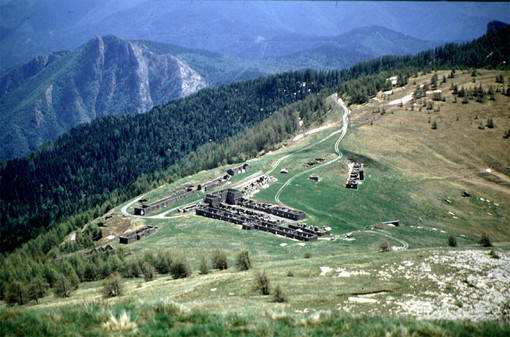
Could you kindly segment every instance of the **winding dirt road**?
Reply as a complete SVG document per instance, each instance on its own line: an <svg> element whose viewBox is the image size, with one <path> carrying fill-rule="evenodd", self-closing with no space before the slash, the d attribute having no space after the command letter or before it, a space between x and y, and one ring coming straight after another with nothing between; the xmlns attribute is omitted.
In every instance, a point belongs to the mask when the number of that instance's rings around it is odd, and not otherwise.
<svg viewBox="0 0 510 337"><path fill-rule="evenodd" d="M305 174L313 171L317 169L331 164L341 159L343 156L339 149L339 144L343 139L347 131L348 125L348 115L351 113L336 93L333 97L336 103L340 105L343 108L344 112L342 119L342 128L332 133L319 141L309 145L301 149L297 150L290 154L279 159L273 166L266 174L270 174L283 160L288 158L293 155L306 150L323 142L335 135L341 133L339 137L334 146L334 150L337 155L337 157L327 162L321 164L314 167L301 172L295 175L286 181L283 186L279 189L275 196L275 201L281 203L280 197L285 188L297 178Z"/></svg>

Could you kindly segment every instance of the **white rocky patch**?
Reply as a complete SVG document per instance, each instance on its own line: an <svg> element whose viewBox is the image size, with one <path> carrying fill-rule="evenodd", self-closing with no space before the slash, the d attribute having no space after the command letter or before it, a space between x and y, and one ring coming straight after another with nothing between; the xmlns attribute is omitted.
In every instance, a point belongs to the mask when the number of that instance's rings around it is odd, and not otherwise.
<svg viewBox="0 0 510 337"><path fill-rule="evenodd" d="M412 100L412 94L408 95L407 95L400 99L394 100L389 103L389 105L392 105L405 104L409 101Z"/></svg>
<svg viewBox="0 0 510 337"><path fill-rule="evenodd" d="M201 77L198 73L186 64L175 57L178 65L181 81L181 97L184 97L193 93L207 86L205 79Z"/></svg>
<svg viewBox="0 0 510 337"><path fill-rule="evenodd" d="M352 302L363 303L376 303L378 302L376 299L364 297L359 296L357 297L349 297L348 300Z"/></svg>
<svg viewBox="0 0 510 337"><path fill-rule="evenodd" d="M348 277L362 275L369 275L371 274L367 272L362 270L358 271L348 271L342 268L338 268L338 269L334 270L339 273L336 277Z"/></svg>
<svg viewBox="0 0 510 337"><path fill-rule="evenodd" d="M147 111L152 108L154 104L151 97L150 88L148 59L144 54L144 50L139 46L133 43L129 43L136 57L138 63L138 67L137 72L140 79L139 83L138 92L138 96L141 101L137 110L137 113L143 113Z"/></svg>
<svg viewBox="0 0 510 337"><path fill-rule="evenodd" d="M442 253L436 253L424 259L417 268L404 268L400 265L384 266L384 271L379 272L380 277L389 281L393 278L398 278L402 277L409 280L418 287L423 284L424 289L415 289L393 303L397 306L389 310L396 315L408 315L428 319L474 320L472 321L508 319L510 312L510 252L497 252L499 259L491 258L485 250L468 250ZM437 275L434 271L438 268L448 268L448 271Z"/></svg>
<svg viewBox="0 0 510 337"><path fill-rule="evenodd" d="M334 269L333 268L325 266L324 267L320 267L321 271L320 276L322 276L329 272L330 272Z"/></svg>

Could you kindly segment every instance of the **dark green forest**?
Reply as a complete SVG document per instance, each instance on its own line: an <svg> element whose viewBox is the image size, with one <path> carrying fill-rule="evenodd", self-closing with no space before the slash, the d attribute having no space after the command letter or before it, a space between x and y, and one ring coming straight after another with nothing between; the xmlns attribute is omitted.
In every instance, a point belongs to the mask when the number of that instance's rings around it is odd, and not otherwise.
<svg viewBox="0 0 510 337"><path fill-rule="evenodd" d="M92 218L103 214L115 205L135 196L160 183L224 163L243 160L256 154L255 149L232 148L232 152L221 150L226 144L217 147L217 154L209 154L207 160L203 160L204 152L191 154L205 144L218 144L236 135L243 140L242 131L259 123L287 105L318 95L323 90L337 91L350 103L362 103L378 91L388 87L386 80L389 75L398 74L401 81L418 72L439 69L461 69L507 67L510 62L509 31L508 27L496 32L490 33L472 42L461 45L450 44L412 56L387 56L359 64L347 70L326 72L308 70L281 74L205 89L192 95L155 108L143 115L119 115L106 117L74 128L53 142L47 143L26 158L0 162L0 248L2 252L9 251L50 228L54 228L55 236L45 235L46 241L39 240L36 247L46 253L59 242L60 238L74 228L82 226ZM275 127L271 129L276 135L268 139L275 142L293 130ZM257 148L269 145L265 143L254 142ZM311 100L310 110L320 104ZM189 158L188 162L182 162L183 158ZM279 122L274 118L275 126Z"/></svg>

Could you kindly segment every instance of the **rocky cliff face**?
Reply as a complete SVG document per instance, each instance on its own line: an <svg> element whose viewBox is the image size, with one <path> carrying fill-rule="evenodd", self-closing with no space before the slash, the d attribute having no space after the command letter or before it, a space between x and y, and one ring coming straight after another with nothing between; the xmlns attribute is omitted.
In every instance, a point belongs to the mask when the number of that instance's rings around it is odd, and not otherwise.
<svg viewBox="0 0 510 337"><path fill-rule="evenodd" d="M144 113L154 106L193 93L207 85L205 79L187 64L170 54L158 55L153 53L143 45L123 40L115 36L106 36L94 38L73 52L53 54L49 56L38 56L26 64L9 70L0 75L0 104L2 111L0 118L0 127L5 131L1 137L0 159L4 159L23 156L34 150L45 141L54 139L62 133L78 124L91 121L96 118L119 113L127 114Z"/></svg>

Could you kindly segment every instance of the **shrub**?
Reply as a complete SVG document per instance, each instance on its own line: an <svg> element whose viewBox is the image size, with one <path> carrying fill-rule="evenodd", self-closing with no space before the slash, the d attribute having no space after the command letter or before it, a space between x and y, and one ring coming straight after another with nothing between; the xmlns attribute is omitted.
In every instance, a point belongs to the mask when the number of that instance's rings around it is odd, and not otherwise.
<svg viewBox="0 0 510 337"><path fill-rule="evenodd" d="M103 280L103 288L102 292L105 297L113 297L120 296L124 295L124 286L122 278L118 272L111 273L108 277Z"/></svg>
<svg viewBox="0 0 510 337"><path fill-rule="evenodd" d="M202 256L201 261L201 263L199 269L199 273L204 275L209 273L209 267L207 263L205 256Z"/></svg>
<svg viewBox="0 0 510 337"><path fill-rule="evenodd" d="M311 252L308 251L304 253L303 257L306 259L311 258Z"/></svg>
<svg viewBox="0 0 510 337"><path fill-rule="evenodd" d="M270 282L266 275L265 271L259 272L261 271L257 271L255 274L255 290L259 292L260 294L265 295L269 295L270 293Z"/></svg>
<svg viewBox="0 0 510 337"><path fill-rule="evenodd" d="M273 301L276 302L280 303L287 302L287 297L286 295L281 288L279 284L278 283L274 290L273 295Z"/></svg>
<svg viewBox="0 0 510 337"><path fill-rule="evenodd" d="M497 259L501 258L500 257L500 256L492 250L487 254L492 258Z"/></svg>
<svg viewBox="0 0 510 337"><path fill-rule="evenodd" d="M288 270L287 273L287 277L294 277L294 273L290 270Z"/></svg>
<svg viewBox="0 0 510 337"><path fill-rule="evenodd" d="M505 131L503 138L506 139L510 138L510 129L509 129Z"/></svg>
<svg viewBox="0 0 510 337"><path fill-rule="evenodd" d="M448 245L452 247L457 247L457 242L455 236L451 235L449 235L448 240Z"/></svg>
<svg viewBox="0 0 510 337"><path fill-rule="evenodd" d="M172 263L172 257L171 252L167 250L168 251L161 252L157 254L154 260L153 264L158 273L162 274L166 274L170 272L170 267Z"/></svg>
<svg viewBox="0 0 510 337"><path fill-rule="evenodd" d="M145 281L148 282L153 280L156 278L156 274L155 270L153 266L147 262L143 262L141 266L141 269L144 276Z"/></svg>
<svg viewBox="0 0 510 337"><path fill-rule="evenodd" d="M491 247L492 245L491 241L489 237L486 233L482 233L478 241L478 243L484 247Z"/></svg>
<svg viewBox="0 0 510 337"><path fill-rule="evenodd" d="M437 128L437 123L438 122L434 121L431 126L431 129L436 130Z"/></svg>
<svg viewBox="0 0 510 337"><path fill-rule="evenodd" d="M189 277L192 273L191 267L183 254L180 254L174 258L170 267L170 272L173 278L176 279Z"/></svg>
<svg viewBox="0 0 510 337"><path fill-rule="evenodd" d="M486 129L485 128L483 124L483 121L481 121L478 127L478 129L482 130Z"/></svg>
<svg viewBox="0 0 510 337"><path fill-rule="evenodd" d="M379 243L379 251L382 252L387 252L391 251L391 249L389 245L387 240L386 239L382 239Z"/></svg>
<svg viewBox="0 0 510 337"><path fill-rule="evenodd" d="M486 125L489 128L494 128L495 126L494 122L492 118L489 118Z"/></svg>
<svg viewBox="0 0 510 337"><path fill-rule="evenodd" d="M242 250L237 254L236 267L239 271L245 271L251 269L252 265L249 256L249 252L245 249L243 250Z"/></svg>
<svg viewBox="0 0 510 337"><path fill-rule="evenodd" d="M213 252L212 261L212 263L213 267L217 269L222 270L228 269L228 263L227 256L225 251L221 251L217 250Z"/></svg>

